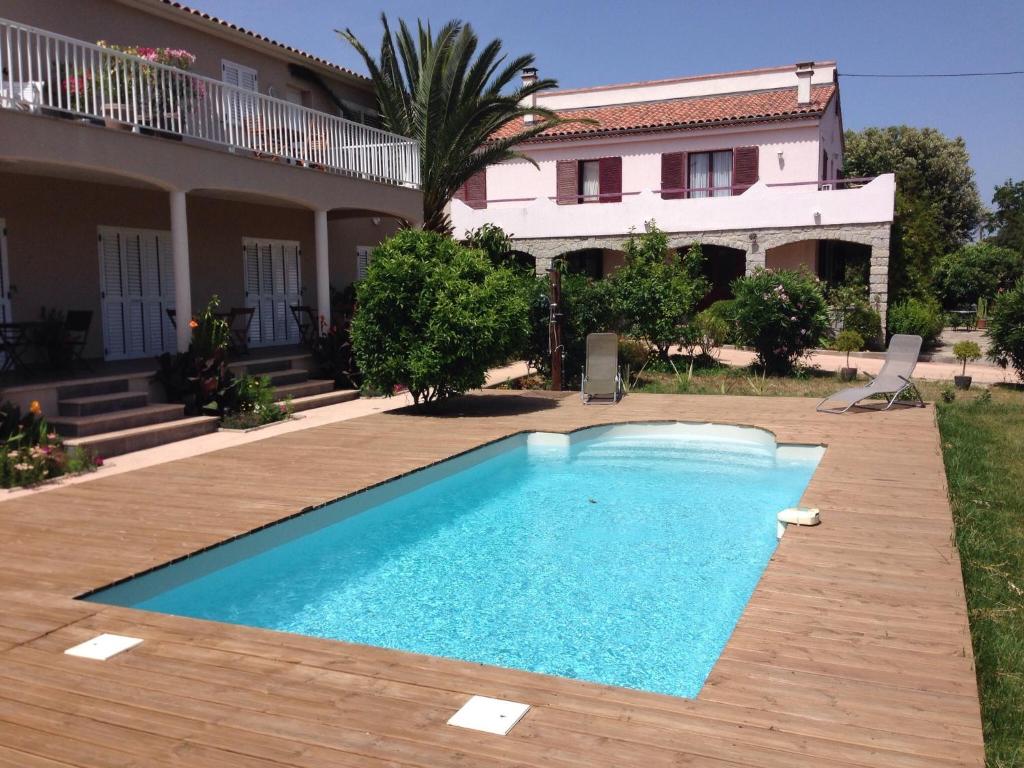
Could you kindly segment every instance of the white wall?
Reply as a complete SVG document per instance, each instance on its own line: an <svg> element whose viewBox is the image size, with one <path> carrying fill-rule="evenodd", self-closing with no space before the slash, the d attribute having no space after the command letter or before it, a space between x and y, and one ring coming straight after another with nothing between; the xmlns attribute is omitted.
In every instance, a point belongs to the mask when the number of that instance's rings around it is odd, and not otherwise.
<svg viewBox="0 0 1024 768"><path fill-rule="evenodd" d="M766 183L794 181L812 181L818 179L820 134L817 120L803 120L754 128L742 126L710 130L613 137L587 141L561 141L526 145L520 149L538 164L539 169L528 162L519 160L492 166L487 169L487 195L489 200L552 197L556 194L556 163L560 160L621 156L623 160L622 192L661 189L661 154L666 152L719 150L742 146L759 145L759 178ZM489 207L514 206L522 203L489 203ZM781 161L777 155L780 151L784 154Z"/></svg>

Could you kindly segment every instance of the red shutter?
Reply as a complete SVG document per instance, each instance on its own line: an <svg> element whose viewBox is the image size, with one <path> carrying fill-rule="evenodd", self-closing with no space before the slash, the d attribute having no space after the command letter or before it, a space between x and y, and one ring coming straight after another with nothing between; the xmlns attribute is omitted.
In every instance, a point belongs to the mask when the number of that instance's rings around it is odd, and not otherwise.
<svg viewBox="0 0 1024 768"><path fill-rule="evenodd" d="M454 198L459 200L465 202L466 198L466 184L464 183L458 187L454 194Z"/></svg>
<svg viewBox="0 0 1024 768"><path fill-rule="evenodd" d="M486 168L471 176L465 183L464 198L464 202L470 207L476 209L483 209L487 207Z"/></svg>
<svg viewBox="0 0 1024 768"><path fill-rule="evenodd" d="M734 187L733 194L740 194L759 180L759 146L736 147L733 151L733 176L732 183Z"/></svg>
<svg viewBox="0 0 1024 768"><path fill-rule="evenodd" d="M578 160L565 160L556 162L556 200L559 205L578 204Z"/></svg>
<svg viewBox="0 0 1024 768"><path fill-rule="evenodd" d="M607 157L599 159L599 174L600 202L605 203L621 202L622 182L622 157Z"/></svg>
<svg viewBox="0 0 1024 768"><path fill-rule="evenodd" d="M684 175L686 164L686 152L674 152L672 153L662 153L661 158L661 199L681 199L685 197L683 190L686 186ZM664 190L680 190L678 191L668 192Z"/></svg>

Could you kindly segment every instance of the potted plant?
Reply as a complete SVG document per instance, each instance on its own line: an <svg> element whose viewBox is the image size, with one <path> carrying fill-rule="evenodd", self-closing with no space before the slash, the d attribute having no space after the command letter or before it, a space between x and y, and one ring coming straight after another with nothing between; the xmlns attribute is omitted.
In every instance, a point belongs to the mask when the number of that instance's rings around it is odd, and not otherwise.
<svg viewBox="0 0 1024 768"><path fill-rule="evenodd" d="M844 330L837 335L834 345L835 349L846 354L846 365L839 372L839 379L845 382L853 380L857 375L857 367L850 367L850 352L859 351L863 349L865 343L863 337L858 332L851 330Z"/></svg>
<svg viewBox="0 0 1024 768"><path fill-rule="evenodd" d="M981 350L978 344L972 341L962 341L955 344L953 348L954 355L958 360L962 362L962 374L954 377L954 383L957 389L967 390L971 387L972 377L966 374L966 364L970 361L978 360L982 355Z"/></svg>
<svg viewBox="0 0 1024 768"><path fill-rule="evenodd" d="M985 298L979 298L977 303L976 318L976 326L978 330L983 330L987 328L987 320L988 300Z"/></svg>

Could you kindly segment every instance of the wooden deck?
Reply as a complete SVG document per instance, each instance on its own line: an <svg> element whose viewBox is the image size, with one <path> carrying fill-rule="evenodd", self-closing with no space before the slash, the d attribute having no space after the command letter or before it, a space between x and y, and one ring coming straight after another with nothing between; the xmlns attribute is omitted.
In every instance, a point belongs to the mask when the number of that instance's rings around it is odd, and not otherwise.
<svg viewBox="0 0 1024 768"><path fill-rule="evenodd" d="M615 407L582 407L575 396L479 394L462 401L459 414L428 418L395 411L321 427L0 504L0 766L186 766L278 768L282 766L544 766L752 766L779 768L834 766L982 766L983 756L979 708L958 556L954 548L939 443L932 409L822 416L804 399L633 395ZM78 602L74 596L338 496L514 432L531 429L567 430L594 423L656 418L747 424L771 429L781 442L826 443L829 448L803 499L823 510L821 527L789 530L698 699L688 700L388 650ZM445 720L473 693L508 698L534 706L506 738L448 727ZM105 663L64 656L61 651L102 631L142 636L144 644Z"/></svg>

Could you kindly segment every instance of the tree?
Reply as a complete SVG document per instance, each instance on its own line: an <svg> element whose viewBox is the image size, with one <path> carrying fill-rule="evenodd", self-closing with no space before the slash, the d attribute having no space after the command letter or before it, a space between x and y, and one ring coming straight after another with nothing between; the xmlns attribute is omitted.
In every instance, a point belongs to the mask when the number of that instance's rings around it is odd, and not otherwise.
<svg viewBox="0 0 1024 768"><path fill-rule="evenodd" d="M908 295L925 296L929 291L933 266L941 255L953 251L969 239L981 220L982 206L963 138L950 139L935 129L895 126L845 132L844 172L846 176L870 176L895 172L897 182L896 207L890 265L890 290L895 299Z"/></svg>
<svg viewBox="0 0 1024 768"><path fill-rule="evenodd" d="M694 244L683 257L668 246L668 237L649 221L646 232L638 236L632 234L625 245L625 264L609 278L612 289L612 302L624 332L649 344L663 360L668 360L670 347L679 343L683 326L691 320L698 303L708 292L709 284L701 274L703 258L699 244Z"/></svg>
<svg viewBox="0 0 1024 768"><path fill-rule="evenodd" d="M522 69L532 66L533 54L520 55L506 62L498 38L490 42L477 54L479 41L471 26L457 20L448 21L434 37L430 26L418 21L415 37L403 20L393 36L386 15L381 14L384 32L377 61L348 29L340 33L363 58L375 87L383 125L390 131L419 141L423 200L423 229L450 234L451 223L445 207L462 184L489 165L523 156L512 148L558 122L557 115L544 108L528 105L530 96L558 85L553 79L539 79L527 85L509 88ZM509 136L492 140L492 135L505 125L530 114L543 118Z"/></svg>
<svg viewBox="0 0 1024 768"><path fill-rule="evenodd" d="M990 313L987 334L990 342L988 357L1003 367L1012 366L1020 379L1024 382L1024 278L1020 278L1014 286L999 297Z"/></svg>
<svg viewBox="0 0 1024 768"><path fill-rule="evenodd" d="M404 229L377 247L365 279L357 285L358 307L352 323L352 339L357 361L369 385L391 395L401 385L408 389L416 403L442 399L483 385L487 369L522 350L528 331L528 304L521 279L513 270L493 267L482 251L467 249L450 238L431 232Z"/></svg>
<svg viewBox="0 0 1024 768"><path fill-rule="evenodd" d="M1024 272L1024 253L986 242L968 244L942 257L935 268L934 282L937 295L948 310L977 304L980 298L992 299L1001 291L1009 289Z"/></svg>
<svg viewBox="0 0 1024 768"><path fill-rule="evenodd" d="M995 230L990 240L995 244L1024 253L1024 181L1015 182L1010 178L1003 184L996 187L993 198L996 209L990 216L988 224Z"/></svg>

